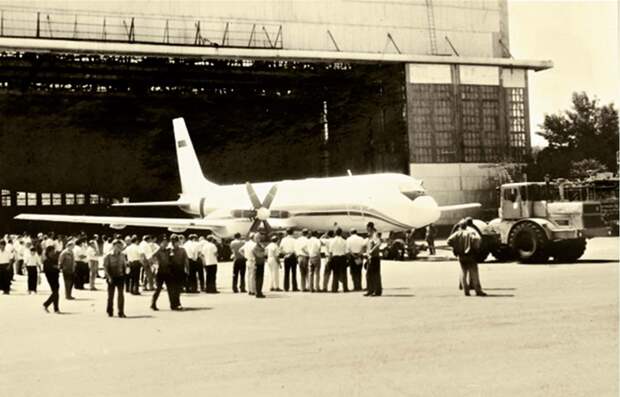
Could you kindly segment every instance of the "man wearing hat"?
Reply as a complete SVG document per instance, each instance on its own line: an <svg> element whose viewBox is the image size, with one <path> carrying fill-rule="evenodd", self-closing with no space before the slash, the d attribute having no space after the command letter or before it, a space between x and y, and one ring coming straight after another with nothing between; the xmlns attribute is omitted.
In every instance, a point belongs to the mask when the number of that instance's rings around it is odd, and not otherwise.
<svg viewBox="0 0 620 397"><path fill-rule="evenodd" d="M381 240L376 230L373 222L368 222L367 226L368 240L367 238L366 254L368 258L367 265L366 280L367 278L367 293L363 296L381 296L382 292L381 270L380 255L380 250Z"/></svg>
<svg viewBox="0 0 620 397"><path fill-rule="evenodd" d="M358 235L356 229L351 229L350 234L346 241L347 254L354 291L362 291L362 285L361 278L362 272L362 255L365 244L364 239Z"/></svg>
<svg viewBox="0 0 620 397"><path fill-rule="evenodd" d="M104 270L108 286L107 290L108 294L107 305L107 313L109 317L113 317L113 305L115 290L118 291L117 305L118 309L118 317L125 318L124 307L124 290L125 276L127 265L127 261L122 251L123 247L121 240L114 240L113 245L112 252L107 255L104 259Z"/></svg>

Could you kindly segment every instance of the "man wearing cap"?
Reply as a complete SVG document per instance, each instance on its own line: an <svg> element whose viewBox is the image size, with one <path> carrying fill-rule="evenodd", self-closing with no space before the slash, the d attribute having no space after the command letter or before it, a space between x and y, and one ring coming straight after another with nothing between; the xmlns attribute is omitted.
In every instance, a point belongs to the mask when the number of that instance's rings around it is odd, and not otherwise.
<svg viewBox="0 0 620 397"><path fill-rule="evenodd" d="M62 270L65 289L65 298L68 300L73 300L72 291L74 279L75 263L74 255L73 251L75 244L73 240L68 241L64 250L60 254L58 260L59 268Z"/></svg>
<svg viewBox="0 0 620 397"><path fill-rule="evenodd" d="M288 229L287 234L280 243L280 250L284 257L284 290L289 292L289 286L291 280L292 282L292 291L298 291L298 288L296 276L297 258L295 252L295 239L293 236L293 229Z"/></svg>
<svg viewBox="0 0 620 397"><path fill-rule="evenodd" d="M318 232L314 232L308 240L307 246L307 250L309 259L309 286L310 292L320 292L320 282L321 260L321 242L318 237Z"/></svg>
<svg viewBox="0 0 620 397"><path fill-rule="evenodd" d="M242 292L242 293L246 292L245 285L246 260L240 250L245 243L241 238L241 233L236 233L233 239L230 244L230 248L232 253L233 265L233 273L232 288L235 293Z"/></svg>
<svg viewBox="0 0 620 397"><path fill-rule="evenodd" d="M304 292L308 291L308 233L308 229L303 229L302 234L295 242L295 253L299 267L301 276L301 290Z"/></svg>
<svg viewBox="0 0 620 397"><path fill-rule="evenodd" d="M118 291L117 305L118 309L118 317L125 318L124 307L124 286L127 261L122 251L122 242L119 240L114 240L113 245L112 252L107 255L104 259L104 270L108 286L107 290L108 294L107 305L107 313L109 317L113 317L113 305L115 290Z"/></svg>
<svg viewBox="0 0 620 397"><path fill-rule="evenodd" d="M346 241L346 246L351 277L353 284L353 291L362 291L362 283L361 279L362 273L362 256L365 243L364 239L358 235L356 229L351 229L350 234Z"/></svg>
<svg viewBox="0 0 620 397"><path fill-rule="evenodd" d="M368 222L367 226L368 240L367 238L366 254L368 258L367 265L366 279L367 283L367 293L363 296L382 296L381 266L380 259L380 250L381 240L374 226L374 222Z"/></svg>

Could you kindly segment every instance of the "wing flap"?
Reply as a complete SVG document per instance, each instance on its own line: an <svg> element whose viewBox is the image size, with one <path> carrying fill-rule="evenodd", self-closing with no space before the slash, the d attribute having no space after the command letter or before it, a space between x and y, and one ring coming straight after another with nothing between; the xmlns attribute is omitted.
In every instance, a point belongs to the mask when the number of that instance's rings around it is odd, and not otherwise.
<svg viewBox="0 0 620 397"><path fill-rule="evenodd" d="M176 207L189 206L191 203L188 201L155 201L151 202L140 202L118 203L112 204L113 207L138 207L159 206L171 206Z"/></svg>
<svg viewBox="0 0 620 397"><path fill-rule="evenodd" d="M468 203L464 204L458 204L454 205L440 206L439 208L441 212L445 212L463 210L469 209L480 208L482 204L478 203Z"/></svg>

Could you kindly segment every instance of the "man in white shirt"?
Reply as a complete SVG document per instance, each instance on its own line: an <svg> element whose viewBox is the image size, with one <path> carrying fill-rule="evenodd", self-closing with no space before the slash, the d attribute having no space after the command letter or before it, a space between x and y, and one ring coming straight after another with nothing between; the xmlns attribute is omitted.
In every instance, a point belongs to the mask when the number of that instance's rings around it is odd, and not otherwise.
<svg viewBox="0 0 620 397"><path fill-rule="evenodd" d="M199 281L198 283L199 278L201 282L200 287L202 291L204 282L198 273L203 273L202 267L198 260L200 253L198 250L198 236L192 233L183 245L186 251L189 261L189 274L186 287L186 292L191 293L198 293Z"/></svg>
<svg viewBox="0 0 620 397"><path fill-rule="evenodd" d="M154 254L150 235L144 235L139 245L140 250L141 254L142 267L144 276L144 291L154 290L154 286L153 261L152 259Z"/></svg>
<svg viewBox="0 0 620 397"><path fill-rule="evenodd" d="M310 292L320 292L320 282L321 260L321 242L318 237L318 233L314 232L308 240L307 245L307 249L309 260L309 286Z"/></svg>
<svg viewBox="0 0 620 397"><path fill-rule="evenodd" d="M218 260L217 258L218 254L218 249L213 236L208 236L202 248L201 254L203 262L205 267L206 281L206 293L215 294L219 293L216 286L217 285L216 281Z"/></svg>
<svg viewBox="0 0 620 397"><path fill-rule="evenodd" d="M308 291L308 246L307 248L308 240L308 230L303 228L302 235L295 242L295 253L296 254L301 276L301 288L302 292Z"/></svg>
<svg viewBox="0 0 620 397"><path fill-rule="evenodd" d="M342 230L338 227L335 232L335 237L331 240L330 249L332 256L332 264L334 271L334 276L332 282L332 293L338 292L339 287L339 283L343 283L343 292L348 292L347 279L348 279L346 269L347 262L346 261L346 242L342 236Z"/></svg>
<svg viewBox="0 0 620 397"><path fill-rule="evenodd" d="M7 296L10 292L11 281L10 270L10 263L13 257L12 253L6 248L6 242L4 239L0 239L0 288Z"/></svg>
<svg viewBox="0 0 620 397"><path fill-rule="evenodd" d="M298 288L296 276L297 258L295 252L295 239L293 236L293 229L288 229L287 234L280 243L280 250L284 257L284 290L289 291L290 280L292 277L292 291L298 291Z"/></svg>
<svg viewBox="0 0 620 397"><path fill-rule="evenodd" d="M362 283L361 279L362 275L362 266L363 252L366 242L362 237L358 235L356 230L352 229L349 236L346 241L346 247L348 255L351 276L353 283L353 291L362 291Z"/></svg>
<svg viewBox="0 0 620 397"><path fill-rule="evenodd" d="M89 269L87 260L87 245L85 239L81 239L77 241L73 250L75 260L74 285L75 289L82 290L84 289L84 284L89 281Z"/></svg>
<svg viewBox="0 0 620 397"><path fill-rule="evenodd" d="M256 243L254 240L254 233L251 233L248 239L245 243L240 249L240 251L246 259L246 268L247 282L246 282L249 295L255 295L256 291L255 274L256 276L256 259L253 253Z"/></svg>
<svg viewBox="0 0 620 397"><path fill-rule="evenodd" d="M134 235L130 240L130 244L124 249L124 253L127 258L127 262L129 265L129 275L126 290L133 295L140 295L139 289L140 271L142 267L142 254L140 248L138 244L138 237Z"/></svg>
<svg viewBox="0 0 620 397"><path fill-rule="evenodd" d="M321 237L321 241L323 248L325 252L326 258L323 275L323 285L322 292L328 292L328 286L330 278L333 274L334 271L331 258L331 242L334 238L334 234L332 230L329 230L326 234Z"/></svg>

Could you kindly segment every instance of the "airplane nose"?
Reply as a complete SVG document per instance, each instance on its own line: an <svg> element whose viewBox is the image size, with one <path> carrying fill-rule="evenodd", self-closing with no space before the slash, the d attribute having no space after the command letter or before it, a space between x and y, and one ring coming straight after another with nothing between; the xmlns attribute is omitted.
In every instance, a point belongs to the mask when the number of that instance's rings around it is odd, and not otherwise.
<svg viewBox="0 0 620 397"><path fill-rule="evenodd" d="M419 196L412 202L416 227L422 227L435 222L440 218L441 212L437 203L432 197L428 196Z"/></svg>

